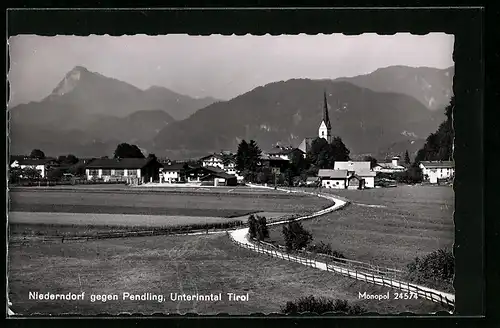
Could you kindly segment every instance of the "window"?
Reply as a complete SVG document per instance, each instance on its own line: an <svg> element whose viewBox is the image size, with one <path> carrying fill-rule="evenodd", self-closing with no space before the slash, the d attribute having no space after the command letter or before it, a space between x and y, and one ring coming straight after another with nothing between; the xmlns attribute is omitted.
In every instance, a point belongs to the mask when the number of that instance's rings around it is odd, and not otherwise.
<svg viewBox="0 0 500 328"><path fill-rule="evenodd" d="M339 182L337 180L336 185L339 185Z"/></svg>
<svg viewBox="0 0 500 328"><path fill-rule="evenodd" d="M330 185L330 181L327 181L327 185Z"/></svg>
<svg viewBox="0 0 500 328"><path fill-rule="evenodd" d="M115 176L124 176L124 170L122 169L116 169L115 172Z"/></svg>
<svg viewBox="0 0 500 328"><path fill-rule="evenodd" d="M127 175L130 176L137 176L137 170L135 169L130 169L127 171Z"/></svg>
<svg viewBox="0 0 500 328"><path fill-rule="evenodd" d="M103 169L102 171L102 175L105 176L110 176L111 174L111 170L109 169Z"/></svg>
<svg viewBox="0 0 500 328"><path fill-rule="evenodd" d="M90 169L89 171L89 175L92 176L97 176L98 174L98 170L96 169Z"/></svg>
<svg viewBox="0 0 500 328"><path fill-rule="evenodd" d="M323 132L322 130L322 136L326 135L325 134L324 130Z"/></svg>

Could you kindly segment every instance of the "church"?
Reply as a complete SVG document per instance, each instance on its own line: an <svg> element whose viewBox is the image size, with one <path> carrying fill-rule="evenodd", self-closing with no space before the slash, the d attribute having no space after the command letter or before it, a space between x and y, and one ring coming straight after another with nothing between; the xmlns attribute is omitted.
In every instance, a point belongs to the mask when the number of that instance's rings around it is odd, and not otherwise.
<svg viewBox="0 0 500 328"><path fill-rule="evenodd" d="M324 93L324 99L323 118L318 130L318 137L325 139L329 144L333 140L331 132L332 126L331 128L331 123L329 117L327 99L326 94L326 90ZM316 137L306 137L297 148L306 153L310 149L312 142Z"/></svg>

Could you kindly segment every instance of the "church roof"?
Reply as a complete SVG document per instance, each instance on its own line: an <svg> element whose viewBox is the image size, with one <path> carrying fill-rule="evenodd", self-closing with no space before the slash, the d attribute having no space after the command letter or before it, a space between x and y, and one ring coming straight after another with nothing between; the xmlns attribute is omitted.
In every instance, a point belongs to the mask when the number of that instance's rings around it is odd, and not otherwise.
<svg viewBox="0 0 500 328"><path fill-rule="evenodd" d="M331 125L329 117L328 108L327 98L326 95L326 90L324 93L324 102L323 119L323 123L324 121L327 128L327 129L331 129Z"/></svg>

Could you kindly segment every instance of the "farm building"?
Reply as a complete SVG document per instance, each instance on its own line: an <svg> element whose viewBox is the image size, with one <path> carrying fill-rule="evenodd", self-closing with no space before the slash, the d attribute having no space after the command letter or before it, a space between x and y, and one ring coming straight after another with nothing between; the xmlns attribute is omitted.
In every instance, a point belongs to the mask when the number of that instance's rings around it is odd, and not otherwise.
<svg viewBox="0 0 500 328"><path fill-rule="evenodd" d="M160 183L166 182L167 183L173 183L180 182L181 180L181 175L184 165L184 163L175 163L170 162L163 164L163 168L160 168L159 177Z"/></svg>
<svg viewBox="0 0 500 328"><path fill-rule="evenodd" d="M345 170L320 169L318 172L318 176L321 180L321 187L325 188L346 189L348 185L348 172L349 171Z"/></svg>
<svg viewBox="0 0 500 328"><path fill-rule="evenodd" d="M454 161L422 161L419 166L422 170L423 175L425 180L431 183L437 183L441 180L453 178L455 172Z"/></svg>
<svg viewBox="0 0 500 328"><path fill-rule="evenodd" d="M287 160L277 156L271 156L266 154L262 154L259 162L261 167L274 169L273 170L274 172L279 173L287 168L289 164L289 160Z"/></svg>
<svg viewBox="0 0 500 328"><path fill-rule="evenodd" d="M373 171L377 172L386 173L404 172L407 168L399 163L399 161L400 157L396 156L391 159L391 162L382 163L378 163L374 166Z"/></svg>
<svg viewBox="0 0 500 328"><path fill-rule="evenodd" d="M220 185L224 185L233 186L237 184L237 178L235 175L227 174L224 170L214 167L207 166L203 167L199 167L190 169L186 171L187 182L212 182L214 186Z"/></svg>
<svg viewBox="0 0 500 328"><path fill-rule="evenodd" d="M40 174L41 178L45 178L47 175L47 171L51 168L58 165L56 160L53 158L47 158L41 159L22 156L12 156L10 166L12 168L19 168L23 169L28 168L32 168L38 170Z"/></svg>
<svg viewBox="0 0 500 328"><path fill-rule="evenodd" d="M129 183L141 183L157 181L159 180L159 170L162 166L157 160L156 158L150 157L146 158L116 158L111 159L107 158L92 160L86 167L86 172L87 180L101 179L106 182L113 181L125 181Z"/></svg>
<svg viewBox="0 0 500 328"><path fill-rule="evenodd" d="M336 161L334 165L334 170L347 170L349 177L354 175L363 180L364 180L363 186L367 188L374 188L375 184L375 179L376 173L370 169L371 163L368 161Z"/></svg>
<svg viewBox="0 0 500 328"><path fill-rule="evenodd" d="M213 167L221 169L226 173L230 175L235 175L239 181L244 177L239 175L236 169L236 160L235 155L229 152L225 151L218 154L212 154L201 158L201 162L203 167Z"/></svg>

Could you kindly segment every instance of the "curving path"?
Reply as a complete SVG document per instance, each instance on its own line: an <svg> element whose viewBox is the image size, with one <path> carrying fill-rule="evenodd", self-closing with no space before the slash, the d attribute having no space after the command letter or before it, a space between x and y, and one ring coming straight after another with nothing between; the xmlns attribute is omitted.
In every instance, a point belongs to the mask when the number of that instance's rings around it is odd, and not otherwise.
<svg viewBox="0 0 500 328"><path fill-rule="evenodd" d="M380 285L387 286L389 282L381 277L376 279L374 275L358 271L354 272L350 271L343 267L332 265L333 264L317 261L312 261L312 266L318 269L326 271L334 271L355 279ZM304 263L306 259L298 256L291 256L283 252L277 251L272 252L263 248L257 250L254 245L248 238L248 227L244 228L238 229L229 232L229 236L239 245L257 252L264 253L283 258L288 257L295 262ZM435 294L447 299L450 303L454 304L455 298L454 294L443 292L426 287L406 282L393 280L389 283L395 288L407 287L409 291L419 292L419 296L423 292L425 298L435 302L440 302L443 300L438 297L432 295ZM299 192L325 198L333 201L334 205L309 215L294 219L297 221L317 217L339 209L349 204L349 201L345 199L339 199L340 197L321 194L289 190L278 188L276 189L287 192ZM288 220L282 220L282 221L270 223L269 225L287 224ZM249 185L250 187L261 188L275 188L253 185Z"/></svg>

